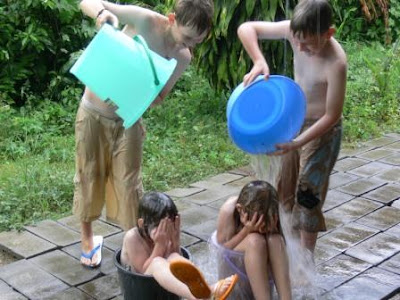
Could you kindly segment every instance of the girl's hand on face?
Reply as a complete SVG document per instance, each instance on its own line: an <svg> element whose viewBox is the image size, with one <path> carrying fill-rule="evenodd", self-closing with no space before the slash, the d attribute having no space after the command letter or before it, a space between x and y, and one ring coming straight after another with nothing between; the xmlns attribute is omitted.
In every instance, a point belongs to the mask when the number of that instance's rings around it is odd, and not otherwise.
<svg viewBox="0 0 400 300"><path fill-rule="evenodd" d="M173 224L173 240L172 238L173 243L178 244L179 244L180 240L180 226L181 222L180 217L179 215L176 215Z"/></svg>
<svg viewBox="0 0 400 300"><path fill-rule="evenodd" d="M259 232L259 230L263 224L264 222L264 215L260 215L259 217L257 212L255 212L252 217L251 220L249 220L248 213L245 213L243 217L243 220L242 225L243 223L245 227L249 233L254 232ZM242 217L241 216L241 220L242 222Z"/></svg>
<svg viewBox="0 0 400 300"><path fill-rule="evenodd" d="M162 219L156 229L152 231L152 235L151 237L156 245L157 244L158 244L162 246L166 246L170 239L169 229L168 226L168 222L169 222L168 218L163 218L165 219Z"/></svg>

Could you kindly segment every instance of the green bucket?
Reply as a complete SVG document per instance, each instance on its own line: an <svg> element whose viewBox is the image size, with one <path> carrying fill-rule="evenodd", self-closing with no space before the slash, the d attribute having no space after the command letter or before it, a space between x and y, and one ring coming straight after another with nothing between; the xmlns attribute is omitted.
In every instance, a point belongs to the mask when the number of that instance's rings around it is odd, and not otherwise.
<svg viewBox="0 0 400 300"><path fill-rule="evenodd" d="M74 75L94 92L100 99L104 101L108 99L118 106L116 112L124 121L123 126L127 128L133 125L142 115L154 100L163 88L175 69L177 63L175 59L168 60L149 49L144 39L139 35L134 36L133 39L120 31L105 23L73 66L70 71Z"/></svg>

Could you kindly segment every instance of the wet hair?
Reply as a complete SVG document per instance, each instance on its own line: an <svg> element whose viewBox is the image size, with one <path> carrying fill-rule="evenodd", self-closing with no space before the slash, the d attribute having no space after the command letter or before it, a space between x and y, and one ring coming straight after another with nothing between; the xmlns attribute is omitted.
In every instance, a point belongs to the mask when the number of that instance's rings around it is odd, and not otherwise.
<svg viewBox="0 0 400 300"><path fill-rule="evenodd" d="M319 35L324 33L331 27L332 23L332 9L328 1L329 0L300 0L296 6L294 10L293 16L290 23L290 28L293 33L293 35L302 34L305 36Z"/></svg>
<svg viewBox="0 0 400 300"><path fill-rule="evenodd" d="M213 0L176 0L174 10L178 24L184 26L190 26L196 29L199 34L210 31L214 12L214 5Z"/></svg>
<svg viewBox="0 0 400 300"><path fill-rule="evenodd" d="M244 186L241 191L237 200L237 204L241 204L243 208L245 213L248 213L250 220L256 211L259 215L263 214L265 219L265 223L267 227L272 220L274 216L278 216L278 222L277 227L274 231L269 233L281 233L280 225L279 220L279 206L278 195L276 189L272 185L265 181L257 180L249 183ZM236 208L234 215L235 228L240 228L242 225L240 221L240 215L238 210Z"/></svg>
<svg viewBox="0 0 400 300"><path fill-rule="evenodd" d="M166 217L173 219L178 215L178 211L172 199L167 195L163 193L159 192L149 192L144 194L140 202L139 201L138 217L143 219L143 226L138 228L140 235L144 238L150 238L150 233L153 228L157 227L162 219Z"/></svg>

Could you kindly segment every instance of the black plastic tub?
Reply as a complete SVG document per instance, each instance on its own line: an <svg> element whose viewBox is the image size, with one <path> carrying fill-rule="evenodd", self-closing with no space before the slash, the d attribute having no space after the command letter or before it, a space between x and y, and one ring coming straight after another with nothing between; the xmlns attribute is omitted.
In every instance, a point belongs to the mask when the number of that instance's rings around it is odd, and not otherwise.
<svg viewBox="0 0 400 300"><path fill-rule="evenodd" d="M115 252L114 257L114 263L117 267L119 280L125 300L178 300L181 298L176 295L166 290L159 285L153 276L138 273L126 270L120 263L121 248ZM188 259L192 259L189 252L186 248L181 248L182 255Z"/></svg>

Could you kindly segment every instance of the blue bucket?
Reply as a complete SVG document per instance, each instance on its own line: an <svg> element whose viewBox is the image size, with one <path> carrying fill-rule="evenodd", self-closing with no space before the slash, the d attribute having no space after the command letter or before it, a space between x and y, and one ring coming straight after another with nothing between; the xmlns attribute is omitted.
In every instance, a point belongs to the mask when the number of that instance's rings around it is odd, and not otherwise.
<svg viewBox="0 0 400 300"><path fill-rule="evenodd" d="M306 101L305 96L301 88L291 79L285 76L273 75L267 80L260 74L255 81L245 88L242 83L235 88L228 101L227 108L227 114L228 132L231 139L237 147L251 154L273 153L278 149L274 146L279 143L283 143L291 141L299 132L303 124L306 112Z"/></svg>
<svg viewBox="0 0 400 300"><path fill-rule="evenodd" d="M175 68L177 63L175 59L168 60L149 49L145 41L140 35L136 35L133 39L120 31L105 23L70 70L74 75L87 86L103 101L109 99L118 106L117 114L124 120L124 127L128 128L138 120L161 91L172 74Z"/></svg>

